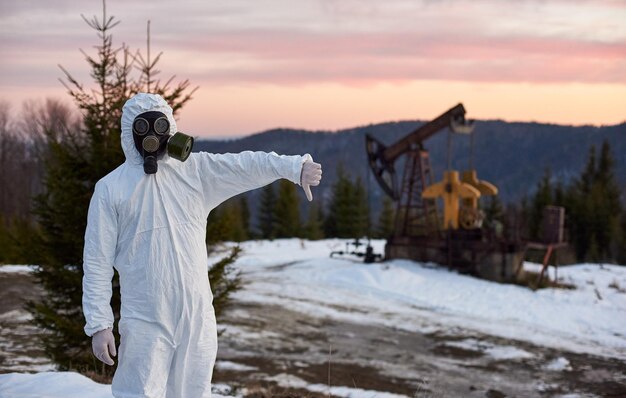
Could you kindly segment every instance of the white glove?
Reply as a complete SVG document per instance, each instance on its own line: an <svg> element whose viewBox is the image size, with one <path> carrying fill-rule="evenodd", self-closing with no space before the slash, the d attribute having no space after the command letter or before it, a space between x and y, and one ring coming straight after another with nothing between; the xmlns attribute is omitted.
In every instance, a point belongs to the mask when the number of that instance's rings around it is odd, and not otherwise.
<svg viewBox="0 0 626 398"><path fill-rule="evenodd" d="M308 160L303 163L301 174L301 185L307 197L308 201L312 201L312 194L309 186L315 186L319 185L321 179L322 173L322 169L321 164Z"/></svg>
<svg viewBox="0 0 626 398"><path fill-rule="evenodd" d="M106 364L111 366L115 364L111 356L115 357L116 355L115 339L111 327L97 332L93 335L92 340L92 349L95 356L101 361ZM110 357L109 352L111 355Z"/></svg>

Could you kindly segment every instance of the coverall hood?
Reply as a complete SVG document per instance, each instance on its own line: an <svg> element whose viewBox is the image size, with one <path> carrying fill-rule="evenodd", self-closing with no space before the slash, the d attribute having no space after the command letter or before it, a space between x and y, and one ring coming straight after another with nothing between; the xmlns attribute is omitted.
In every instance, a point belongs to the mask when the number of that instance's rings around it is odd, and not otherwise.
<svg viewBox="0 0 626 398"><path fill-rule="evenodd" d="M127 161L133 164L143 164L143 158L136 148L133 137L132 128L133 121L139 114L150 111L158 111L164 113L168 118L170 125L170 130L169 134L172 135L177 132L176 122L174 118L172 109L162 97L158 94L138 93L129 99L122 108L121 129L121 145ZM166 161L170 158L166 153L162 160Z"/></svg>

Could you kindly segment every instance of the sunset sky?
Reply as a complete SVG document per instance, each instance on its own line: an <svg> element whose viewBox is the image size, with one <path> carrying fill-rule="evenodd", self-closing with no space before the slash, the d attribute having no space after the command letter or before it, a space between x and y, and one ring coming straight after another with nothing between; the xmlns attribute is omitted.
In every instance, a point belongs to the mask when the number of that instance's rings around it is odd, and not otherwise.
<svg viewBox="0 0 626 398"><path fill-rule="evenodd" d="M626 120L626 0L291 0L166 1L108 0L107 11L122 22L113 30L114 44L144 50L147 19L151 20L152 51L164 51L160 65L163 78L175 75L199 86L193 101L179 114L179 129L197 136L212 137L239 136L277 127L331 130L387 121L432 118L459 102L463 102L470 118L550 122L564 124L615 124ZM56 64L61 64L83 83L90 85L89 69L79 48L93 55L97 37L80 16L102 15L102 1L35 0L5 1L0 2L0 99L9 101L17 112L23 100L54 97L71 102L58 80L62 73Z"/></svg>

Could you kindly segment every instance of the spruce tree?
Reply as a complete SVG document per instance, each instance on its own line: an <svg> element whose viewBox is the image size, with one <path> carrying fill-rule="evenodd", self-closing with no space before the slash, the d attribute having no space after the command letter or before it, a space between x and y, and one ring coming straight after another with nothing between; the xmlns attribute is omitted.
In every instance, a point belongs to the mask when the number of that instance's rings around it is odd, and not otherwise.
<svg viewBox="0 0 626 398"><path fill-rule="evenodd" d="M599 256L598 261L614 262L617 258L622 234L620 222L620 217L622 210L620 199L620 188L615 180L614 171L614 162L609 143L604 141L601 148L596 171L592 192L592 202L594 218L593 217L594 225L593 229L599 252Z"/></svg>
<svg viewBox="0 0 626 398"><path fill-rule="evenodd" d="M387 239L392 235L394 227L394 213L393 202L387 195L383 199L382 209L379 215L376 230L376 237L381 238Z"/></svg>
<svg viewBox="0 0 626 398"><path fill-rule="evenodd" d="M302 229L299 212L299 202L295 185L288 180L282 179L279 182L279 191L274 210L274 230L276 238L300 237L302 234Z"/></svg>
<svg viewBox="0 0 626 398"><path fill-rule="evenodd" d="M353 231L350 225L352 216L351 206L352 208L353 187L344 170L343 166L339 165L337 169L337 179L332 187L332 198L329 207L325 226L326 232L326 236L331 237L349 238L354 237Z"/></svg>
<svg viewBox="0 0 626 398"><path fill-rule="evenodd" d="M258 222L261 238L266 239L272 239L275 237L274 228L274 209L276 200L276 196L274 188L274 184L269 184L263 188L258 209Z"/></svg>
<svg viewBox="0 0 626 398"><path fill-rule="evenodd" d="M502 202L497 195L493 195L489 197L487 205L484 209L485 217L485 223L490 226L497 222L504 224L505 215L505 211Z"/></svg>
<svg viewBox="0 0 626 398"><path fill-rule="evenodd" d="M591 145L589 152L586 166L576 184L579 191L583 194L589 194L595 179L596 173L596 150L595 145Z"/></svg>
<svg viewBox="0 0 626 398"><path fill-rule="evenodd" d="M230 252L230 254L218 261L209 268L208 276L211 283L211 288L213 295L213 305L216 317L220 320L230 301L230 295L241 287L241 283L240 272L234 270L231 266L238 257L241 251L240 247L236 245Z"/></svg>
<svg viewBox="0 0 626 398"><path fill-rule="evenodd" d="M530 210L529 229L529 236L532 240L536 240L540 239L544 208L553 203L552 194L553 196L551 181L551 173L549 169L546 169L544 175L540 181L536 192L534 196Z"/></svg>
<svg viewBox="0 0 626 398"><path fill-rule="evenodd" d="M353 236L356 237L370 236L370 222L369 224L370 217L367 193L360 177L359 176L353 186L352 204L352 208L354 219Z"/></svg>
<svg viewBox="0 0 626 398"><path fill-rule="evenodd" d="M519 231L519 238L529 240L529 220L531 212L531 208L528 197L525 194L520 201L519 207L513 211L513 212L518 223L517 227Z"/></svg>
<svg viewBox="0 0 626 398"><path fill-rule="evenodd" d="M586 165L577 181L570 187L566 200L570 207L570 238L576 251L578 261L613 261L617 259L620 246L622 230L620 223L621 208L619 188L615 181L613 173L613 160L608 143L604 142L601 149L599 158L597 158L595 146L591 147Z"/></svg>
<svg viewBox="0 0 626 398"><path fill-rule="evenodd" d="M236 206L234 205L232 199L221 204L210 212L208 219L207 226L206 240L207 244L212 245L224 241L236 241L237 239L232 238L238 233L234 231L240 223L239 214L232 208Z"/></svg>
<svg viewBox="0 0 626 398"><path fill-rule="evenodd" d="M164 84L145 77L146 72L154 74L155 61L145 68L140 69L141 75L137 80L132 74L135 58L126 46L114 48L111 31L120 21L107 15L104 1L102 19L85 20L96 32L100 40L95 56L85 55L93 80L93 89L80 83L66 70L64 83L68 92L83 115L82 128L46 131L47 154L45 162L44 193L35 198L35 207L41 229L41 240L31 249L40 255L39 270L34 274L47 293L44 301L29 303L29 309L33 316L35 324L46 331L41 338L46 354L63 370L72 368L81 371L95 369L96 361L92 355L90 339L83 333L84 319L82 312L82 254L89 202L96 182L124 161L124 156L121 148L119 127L122 107L126 100L139 91L146 91L145 82L151 81L150 91L161 94L177 113L191 98L188 80L171 86L172 78ZM117 321L119 317L119 286L116 275L113 283L114 291L111 304ZM220 293L219 284L226 281L211 280L212 288ZM102 367L104 373L112 374L114 368ZM228 258L232 260L237 254L233 252Z"/></svg>
<svg viewBox="0 0 626 398"><path fill-rule="evenodd" d="M566 190L562 182L558 181L554 189L553 201L555 206L560 206L565 207L566 203L567 203Z"/></svg>
<svg viewBox="0 0 626 398"><path fill-rule="evenodd" d="M227 241L236 242L240 242L249 239L248 232L245 225L245 215L248 210L243 208L248 202L241 199L244 196L232 198L221 204L210 213L207 224L207 229L206 240L209 245L213 245L219 242Z"/></svg>
<svg viewBox="0 0 626 398"><path fill-rule="evenodd" d="M90 342L83 332L84 319L81 306L82 290L82 253L89 201L96 182L124 160L119 140L119 123L123 101L132 94L133 90L128 80L127 48L114 49L110 30L119 22L107 17L105 9L101 22L95 18L87 23L96 30L101 40L95 57L85 55L96 87L94 91L88 90L66 71L66 86L69 94L83 114L83 129L47 132L48 156L46 160L44 183L45 192L35 199L35 211L42 229L42 242L36 249L42 256L39 270L35 275L47 293L47 300L29 304L36 324L49 332L42 337L46 353L63 371L72 367L82 369L95 363L90 354ZM112 303L115 314L119 317L118 289ZM122 60L117 58L121 52Z"/></svg>
<svg viewBox="0 0 626 398"><path fill-rule="evenodd" d="M323 223L324 222L321 208L320 203L316 202L309 206L309 210L307 220L305 224L304 231L304 237L311 240L318 240L324 238Z"/></svg>
<svg viewBox="0 0 626 398"><path fill-rule="evenodd" d="M355 183L351 181L340 164L337 173L338 177L332 188L332 199L330 205L325 227L327 236L346 238L352 238L361 237L369 234L368 228L369 212L367 201L367 196L364 187L359 177Z"/></svg>
<svg viewBox="0 0 626 398"><path fill-rule="evenodd" d="M559 186L554 190L554 204L565 206L567 215L566 222L569 232L569 242L573 246L578 261L600 262L598 261L612 262L618 260L623 246L623 228L620 221L623 211L620 199L620 190L615 180L614 171L614 162L608 142L604 142L598 158L595 146L591 145L586 164L578 178L566 188Z"/></svg>
<svg viewBox="0 0 626 398"><path fill-rule="evenodd" d="M252 237L252 232L250 228L250 211L248 201L246 195L240 195L239 202L238 206L241 213L241 222L242 224L244 240L251 239Z"/></svg>

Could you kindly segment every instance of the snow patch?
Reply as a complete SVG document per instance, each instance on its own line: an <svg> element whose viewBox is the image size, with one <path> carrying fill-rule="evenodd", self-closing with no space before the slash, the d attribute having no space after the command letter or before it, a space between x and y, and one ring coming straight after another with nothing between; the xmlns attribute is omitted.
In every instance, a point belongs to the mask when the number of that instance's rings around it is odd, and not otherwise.
<svg viewBox="0 0 626 398"><path fill-rule="evenodd" d="M497 360L506 360L523 359L532 358L533 354L521 349L511 346L495 346L485 350L486 354Z"/></svg>
<svg viewBox="0 0 626 398"><path fill-rule="evenodd" d="M563 357L559 357L551 361L544 366L544 369L552 371L568 371L572 370L570 363L567 359Z"/></svg>
<svg viewBox="0 0 626 398"><path fill-rule="evenodd" d="M524 350L511 346L506 346L496 345L486 342L473 339L466 339L464 340L447 342L443 345L460 348L467 350L481 352L497 360L511 360L532 358L534 355Z"/></svg>
<svg viewBox="0 0 626 398"><path fill-rule="evenodd" d="M254 371L259 369L256 367L250 366L229 361L225 361L219 360L221 361L217 361L215 365L217 369L221 370L242 371Z"/></svg>
<svg viewBox="0 0 626 398"><path fill-rule="evenodd" d="M0 273L29 273L34 271L39 267L35 265L2 265L4 266L0 266Z"/></svg>
<svg viewBox="0 0 626 398"><path fill-rule="evenodd" d="M35 374L24 374L18 373L0 374L0 397L65 398L113 398L111 390L111 385L105 384L99 384L84 376L74 372L43 372ZM211 395L216 398L228 397L217 392ZM222 391L229 387L221 384L216 386Z"/></svg>
<svg viewBox="0 0 626 398"><path fill-rule="evenodd" d="M0 320L19 323L29 321L33 319L32 315L28 312L23 310L12 310L7 312L0 314Z"/></svg>
<svg viewBox="0 0 626 398"><path fill-rule="evenodd" d="M44 372L36 374L25 374L13 373L0 375L0 396L7 397L35 397L58 398L82 398L86 397L97 398L112 398L111 386L97 383L84 376L74 372Z"/></svg>

